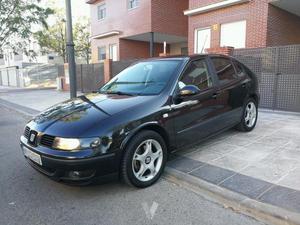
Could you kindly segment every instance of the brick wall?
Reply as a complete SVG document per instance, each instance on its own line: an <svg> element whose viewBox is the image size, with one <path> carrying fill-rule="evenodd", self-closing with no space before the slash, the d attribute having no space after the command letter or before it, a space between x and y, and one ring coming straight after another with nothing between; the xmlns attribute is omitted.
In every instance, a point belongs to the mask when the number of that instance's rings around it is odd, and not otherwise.
<svg viewBox="0 0 300 225"><path fill-rule="evenodd" d="M136 41L124 39L120 39L120 45L119 43L120 53L120 59L134 59L145 58L149 58L149 54L150 50L149 46L149 42ZM154 47L154 55L155 57L159 56L160 55L158 54L163 52L163 44L155 44Z"/></svg>
<svg viewBox="0 0 300 225"><path fill-rule="evenodd" d="M97 39L92 39L92 63L98 63L98 47L106 46L107 59L109 55L109 44L117 44L118 48L118 60L137 58L149 58L149 43L126 40L124 38L151 32L161 33L186 37L188 32L188 18L183 14L183 10L187 10L189 0L142 0L137 8L129 10L128 11L127 0L100 0L91 5L91 18L92 36L102 34L114 30L120 31L120 35L117 35L105 38ZM99 21L97 17L97 6L104 2L106 5L106 11L107 17L104 19ZM159 53L163 52L163 48L161 44L155 44L155 56L159 56Z"/></svg>
<svg viewBox="0 0 300 225"><path fill-rule="evenodd" d="M212 4L224 1L225 0L190 0L189 3L189 9L192 9L201 7Z"/></svg>
<svg viewBox="0 0 300 225"><path fill-rule="evenodd" d="M119 37L117 36L111 36L111 37L99 39L92 39L91 43L92 55L91 53L92 63L98 63L98 47L102 47L105 46L106 48L106 53L107 59L109 56L109 45L112 44L117 44L117 48L119 52ZM119 57L119 53L118 51L118 55Z"/></svg>
<svg viewBox="0 0 300 225"><path fill-rule="evenodd" d="M246 30L247 34L246 41L246 48L261 47L265 47L267 38L267 27L268 5L269 0L253 0L248 3L244 3L237 5L205 13L192 16L189 16L189 52L190 54L194 53L194 42L195 30L200 28L204 28L211 27L215 24L220 24L233 22L237 21L246 20L247 22L247 26ZM220 25L216 31L212 29L211 38L211 48L219 47L220 43ZM195 8L210 4L210 3L221 2L216 0L215 1L211 0L190 0L190 8Z"/></svg>
<svg viewBox="0 0 300 225"><path fill-rule="evenodd" d="M150 32L151 28L151 0L146 0L140 1L140 4L138 8L130 10L128 10L127 0L107 0L103 1L99 1L96 3L91 5L91 26L92 36L108 32L114 30L121 31L121 37L133 35L146 32ZM104 1L106 5L106 18L99 21L97 15L97 8L99 4L103 3Z"/></svg>
<svg viewBox="0 0 300 225"><path fill-rule="evenodd" d="M183 14L184 10L188 9L189 0L175 0L177 1L171 0L152 0L151 5L151 17L152 31L155 32L164 33L181 36L187 36L188 32L188 17Z"/></svg>
<svg viewBox="0 0 300 225"><path fill-rule="evenodd" d="M267 46L274 46L294 44L300 44L300 17L297 16L281 9L272 5L269 5L268 17L267 36Z"/></svg>
<svg viewBox="0 0 300 225"><path fill-rule="evenodd" d="M218 54L232 56L234 52L234 48L232 47L214 47L216 48L212 48L206 49L207 53L212 54Z"/></svg>

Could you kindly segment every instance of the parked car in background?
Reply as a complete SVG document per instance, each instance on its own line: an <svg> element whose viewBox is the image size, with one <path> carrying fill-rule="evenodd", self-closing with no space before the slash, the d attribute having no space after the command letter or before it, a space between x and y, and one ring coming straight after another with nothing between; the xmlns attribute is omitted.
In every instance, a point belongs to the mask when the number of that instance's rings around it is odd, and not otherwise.
<svg viewBox="0 0 300 225"><path fill-rule="evenodd" d="M123 71L102 87L98 93L87 94L54 106L38 115L27 124L24 133L21 137L21 144L25 157L32 166L39 171L54 179L71 182L89 182L96 178L101 178L112 175L120 177L127 183L139 187L148 187L157 181L163 172L169 153L212 136L235 126L240 131L248 132L255 128L258 114L257 110L259 99L257 78L247 67L233 58L220 55L197 55L188 57L175 57L151 59L138 62Z"/></svg>

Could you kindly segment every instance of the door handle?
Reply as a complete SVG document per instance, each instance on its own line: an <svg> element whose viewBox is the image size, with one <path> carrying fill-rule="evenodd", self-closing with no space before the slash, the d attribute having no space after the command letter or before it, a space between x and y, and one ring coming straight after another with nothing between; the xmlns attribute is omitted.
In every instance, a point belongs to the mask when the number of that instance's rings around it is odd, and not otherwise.
<svg viewBox="0 0 300 225"><path fill-rule="evenodd" d="M214 93L212 96L212 98L216 99L219 94L220 93Z"/></svg>

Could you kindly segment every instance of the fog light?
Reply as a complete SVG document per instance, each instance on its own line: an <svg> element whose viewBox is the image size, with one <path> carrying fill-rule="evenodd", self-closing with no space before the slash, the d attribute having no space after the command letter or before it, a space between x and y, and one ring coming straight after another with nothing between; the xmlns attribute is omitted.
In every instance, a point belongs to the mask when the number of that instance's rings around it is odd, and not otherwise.
<svg viewBox="0 0 300 225"><path fill-rule="evenodd" d="M83 171L70 171L68 172L68 176L72 178L87 178L93 176L95 172L94 170L85 170Z"/></svg>

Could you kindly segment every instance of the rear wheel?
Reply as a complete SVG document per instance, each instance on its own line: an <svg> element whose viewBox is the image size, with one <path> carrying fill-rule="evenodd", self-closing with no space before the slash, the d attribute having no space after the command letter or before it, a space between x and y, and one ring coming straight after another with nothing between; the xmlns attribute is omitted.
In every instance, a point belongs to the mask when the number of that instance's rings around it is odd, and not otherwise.
<svg viewBox="0 0 300 225"><path fill-rule="evenodd" d="M241 118L241 123L237 125L237 129L244 132L248 132L252 131L255 127L257 122L258 115L258 111L257 102L252 98L251 98L247 100L244 106L242 120Z"/></svg>
<svg viewBox="0 0 300 225"><path fill-rule="evenodd" d="M126 148L124 156L122 163L122 176L124 180L127 184L142 188L147 187L153 184L158 180L162 173L164 169L166 163L167 155L167 149L165 143L163 139L158 133L151 131L143 131L134 137Z"/></svg>

